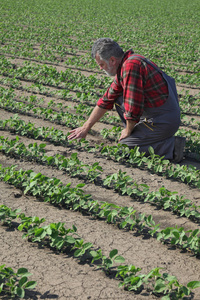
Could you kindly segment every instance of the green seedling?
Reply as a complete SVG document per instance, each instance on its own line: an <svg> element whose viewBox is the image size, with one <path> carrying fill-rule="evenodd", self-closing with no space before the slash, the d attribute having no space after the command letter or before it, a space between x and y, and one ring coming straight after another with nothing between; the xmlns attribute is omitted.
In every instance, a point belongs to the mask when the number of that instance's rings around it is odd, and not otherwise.
<svg viewBox="0 0 200 300"><path fill-rule="evenodd" d="M31 275L26 268L19 268L16 273L11 267L6 267L5 265L1 265L0 268L0 294L3 293L7 294L13 298L16 296L20 298L24 298L25 296L25 290L28 289L34 289L38 282L34 281L28 281L28 277Z"/></svg>
<svg viewBox="0 0 200 300"><path fill-rule="evenodd" d="M91 256L93 257L92 262L92 263L95 261L100 261L100 266L97 268L100 268L104 270L107 274L109 274L111 269L113 266L114 262L118 263L122 263L125 261L123 257L119 255L116 254L118 254L118 250L117 249L113 249L109 254L109 257L106 257L106 256L102 254L102 250L100 249L96 251L90 251Z"/></svg>

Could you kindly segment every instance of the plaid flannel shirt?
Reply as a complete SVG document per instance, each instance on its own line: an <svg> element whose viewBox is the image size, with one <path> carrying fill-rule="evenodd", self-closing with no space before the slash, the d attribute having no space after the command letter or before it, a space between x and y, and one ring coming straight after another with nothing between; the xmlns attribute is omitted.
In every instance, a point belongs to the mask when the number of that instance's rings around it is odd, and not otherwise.
<svg viewBox="0 0 200 300"><path fill-rule="evenodd" d="M103 97L98 100L97 105L102 108L108 109L112 109L115 101L119 96L123 95L125 111L124 115L125 119L129 119L134 121L138 123L145 107L158 107L164 104L168 97L168 89L167 84L160 73L153 67L149 64L142 60L143 56L139 55L135 58L127 59L134 54L131 49L124 54L122 61L119 66L114 80L110 86L107 90Z"/></svg>

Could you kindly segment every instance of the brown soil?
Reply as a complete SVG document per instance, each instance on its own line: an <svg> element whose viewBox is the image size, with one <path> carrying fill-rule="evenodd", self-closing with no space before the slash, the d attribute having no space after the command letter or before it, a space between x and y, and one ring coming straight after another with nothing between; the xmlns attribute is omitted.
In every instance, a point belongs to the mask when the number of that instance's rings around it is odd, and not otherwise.
<svg viewBox="0 0 200 300"><path fill-rule="evenodd" d="M64 222L68 228L74 224L78 229L78 234L83 237L85 242L91 242L96 248L100 247L106 256L111 250L116 248L125 259L127 264L131 264L141 268L144 274L156 267L162 267L163 271L176 276L181 284L186 285L189 281L200 280L200 260L189 252L184 252L177 248L173 248L156 240L145 236L119 229L115 226L71 210L61 209L40 201L35 197L24 195L21 191L6 183L0 182L1 192L0 197L0 204L4 204L13 209L19 208L28 216L44 217L47 223L56 222ZM37 285L34 291L27 292L26 299L36 299L83 300L87 299L96 300L104 299L114 300L145 299L151 300L159 298L144 290L139 295L118 287L119 281L106 275L101 270L97 270L95 266L81 262L69 254L55 253L49 249L22 239L22 233L15 228L10 229L4 226L0 226L1 256L1 263L16 269L24 266L33 274L30 280L37 280ZM111 160L107 160L99 155L82 151L79 151L78 156L80 160L88 164L98 161L103 169L103 177L116 172L120 169L132 177L135 182L148 184L154 192L163 186L172 191L177 191L179 195L183 195L197 205L200 205L200 195L199 190L183 183L150 173L146 170L142 170L117 163ZM137 201L127 196L122 196L110 189L106 189L101 186L91 183L87 183L84 187L85 192L91 194L93 199L111 202L123 206L132 206L139 212L152 215L155 222L160 224L161 228L172 226L182 227L186 230L199 228L199 224L193 222L186 218L178 216L170 212L149 204ZM28 162L22 159L13 158L0 153L0 164L7 166L15 165L25 170L31 169L47 176L59 178L65 184L71 182L74 187L81 181L68 175L61 171L32 162ZM19 115L22 120L34 122L37 127L41 126L58 128L67 134L69 128L29 116ZM69 147L55 146L48 141L46 148L48 155L60 154L68 156L77 151ZM88 134L88 140L92 143L100 143L103 139L97 134L93 136ZM13 114L2 109L0 109L0 119L9 119ZM200 162L186 159L181 164L193 164L200 170ZM10 139L15 138L14 134L6 130L0 132L0 134ZM19 137L21 141L27 145L36 141L25 137ZM200 288L195 290L192 299L200 300ZM98 132L106 125L102 123L98 123L93 128ZM10 299L1 296L0 299ZM38 139L37 143L42 143ZM108 141L103 141L112 144Z"/></svg>

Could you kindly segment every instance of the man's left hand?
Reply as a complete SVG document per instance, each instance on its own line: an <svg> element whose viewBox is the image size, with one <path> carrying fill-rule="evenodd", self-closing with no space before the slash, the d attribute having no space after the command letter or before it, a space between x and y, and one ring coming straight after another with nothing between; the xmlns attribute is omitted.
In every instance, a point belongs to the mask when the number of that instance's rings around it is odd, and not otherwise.
<svg viewBox="0 0 200 300"><path fill-rule="evenodd" d="M122 130L121 135L119 139L120 142L122 139L128 138L126 137L130 136L131 132L130 134L127 130L127 128L126 128Z"/></svg>
<svg viewBox="0 0 200 300"><path fill-rule="evenodd" d="M131 120L126 120L126 128L122 130L121 135L119 139L120 142L121 140L126 138L131 135L131 134L134 129L136 122Z"/></svg>

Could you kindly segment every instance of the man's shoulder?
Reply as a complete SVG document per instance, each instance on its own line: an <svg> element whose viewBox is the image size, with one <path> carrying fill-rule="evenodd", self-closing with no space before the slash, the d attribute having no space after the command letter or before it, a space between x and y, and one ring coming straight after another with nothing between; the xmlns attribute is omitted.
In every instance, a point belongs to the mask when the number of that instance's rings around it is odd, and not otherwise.
<svg viewBox="0 0 200 300"><path fill-rule="evenodd" d="M145 57L141 55L137 54L134 54L133 52L133 54L128 57L127 56L127 61L144 61L145 59Z"/></svg>
<svg viewBox="0 0 200 300"><path fill-rule="evenodd" d="M122 67L124 68L122 69L127 68L131 67L129 68L138 67L136 66L140 67L141 65L143 66L147 65L146 64L144 60L145 58L142 56L137 54L137 55L135 54L133 54L128 57L127 58L123 63Z"/></svg>

